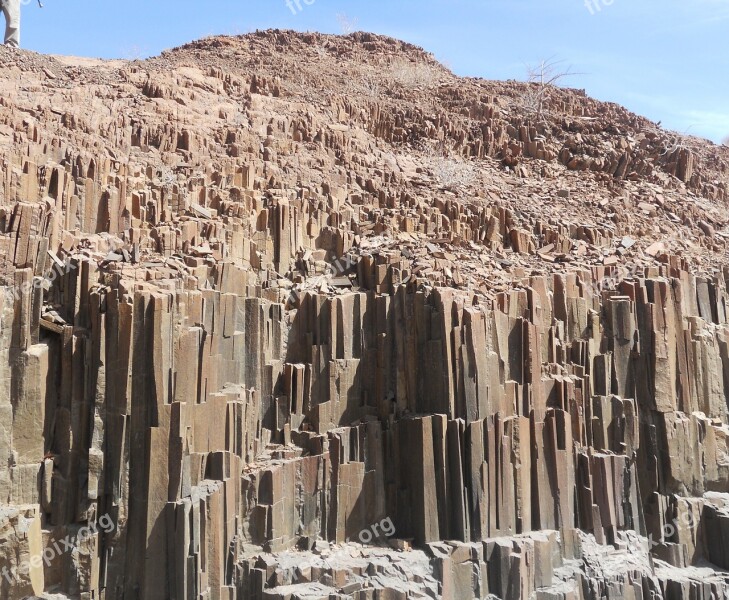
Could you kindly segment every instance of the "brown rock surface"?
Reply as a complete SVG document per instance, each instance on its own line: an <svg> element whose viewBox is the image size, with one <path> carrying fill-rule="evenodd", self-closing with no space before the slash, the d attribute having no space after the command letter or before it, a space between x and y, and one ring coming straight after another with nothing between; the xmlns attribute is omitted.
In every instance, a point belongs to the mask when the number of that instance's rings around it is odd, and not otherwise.
<svg viewBox="0 0 729 600"><path fill-rule="evenodd" d="M0 587L3 597L106 599L487 598L523 599L678 598L705 600L729 595L729 436L728 150L698 139L678 137L614 105L597 102L574 90L553 90L547 118L534 123L518 107L528 85L457 78L417 47L368 33L342 37L269 31L236 38L209 38L144 61L93 61L0 50L0 371Z"/></svg>

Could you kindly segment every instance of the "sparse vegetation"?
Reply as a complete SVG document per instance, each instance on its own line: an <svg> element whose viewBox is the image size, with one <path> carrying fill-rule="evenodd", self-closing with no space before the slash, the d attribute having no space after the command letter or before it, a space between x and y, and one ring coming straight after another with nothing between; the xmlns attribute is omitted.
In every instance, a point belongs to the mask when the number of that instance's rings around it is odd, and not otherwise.
<svg viewBox="0 0 729 600"><path fill-rule="evenodd" d="M358 19L349 17L344 13L338 13L336 17L343 35L349 35L355 31L358 23Z"/></svg>
<svg viewBox="0 0 729 600"><path fill-rule="evenodd" d="M475 183L477 176L477 171L474 165L457 155L450 149L445 147L441 141L434 146L429 144L421 144L420 148L424 154L426 166L435 178L442 189L454 191L460 188L467 187Z"/></svg>
<svg viewBox="0 0 729 600"><path fill-rule="evenodd" d="M177 179L175 175L170 168L163 168L160 174L160 182L162 186L168 193L172 191L173 186L177 183Z"/></svg>
<svg viewBox="0 0 729 600"><path fill-rule="evenodd" d="M473 166L469 163L460 158L448 157L441 157L434 160L433 169L435 175L441 186L447 189L452 190L462 187L467 187L475 182L476 176L476 172Z"/></svg>
<svg viewBox="0 0 729 600"><path fill-rule="evenodd" d="M361 88L366 96L374 98L379 98L382 92L380 81L374 74L366 73L362 76L361 83Z"/></svg>
<svg viewBox="0 0 729 600"><path fill-rule="evenodd" d="M549 114L552 97L554 91L565 78L579 74L572 71L570 67L563 69L562 62L551 59L541 61L537 66L528 66L528 88L514 102L515 107L526 114L530 120L537 122L546 122L546 118Z"/></svg>
<svg viewBox="0 0 729 600"><path fill-rule="evenodd" d="M391 65L390 70L390 74L393 81L400 86L407 88L429 88L434 86L439 79L439 74L436 68L426 63L420 63L403 60L399 60Z"/></svg>
<svg viewBox="0 0 729 600"><path fill-rule="evenodd" d="M314 50L320 59L324 59L328 56L328 52L327 48L320 44L314 47Z"/></svg>
<svg viewBox="0 0 729 600"><path fill-rule="evenodd" d="M688 150L688 136L687 131L683 133L674 132L672 136L663 142L663 148L661 152L661 156L671 155L678 150Z"/></svg>
<svg viewBox="0 0 729 600"><path fill-rule="evenodd" d="M380 97L387 89L391 89L395 86L408 89L427 89L436 85L441 77L437 68L424 62L413 62L401 59L380 71L363 71L362 76L351 81L347 85L356 93L361 93L369 97Z"/></svg>

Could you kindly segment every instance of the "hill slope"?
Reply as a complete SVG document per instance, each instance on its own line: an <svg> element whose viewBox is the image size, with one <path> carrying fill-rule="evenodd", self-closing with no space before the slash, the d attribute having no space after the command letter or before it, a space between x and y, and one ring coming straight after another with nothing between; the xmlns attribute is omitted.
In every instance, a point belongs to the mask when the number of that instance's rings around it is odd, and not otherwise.
<svg viewBox="0 0 729 600"><path fill-rule="evenodd" d="M11 597L44 593L76 598L173 598L488 597L656 597L706 598L726 592L727 549L721 533L729 518L727 275L729 149L666 131L616 105L597 102L580 91L456 77L421 49L389 38L359 32L346 37L267 31L236 38L208 38L143 61L98 61L0 50L0 310L0 453L0 500L5 517L0 545L1 587Z"/></svg>

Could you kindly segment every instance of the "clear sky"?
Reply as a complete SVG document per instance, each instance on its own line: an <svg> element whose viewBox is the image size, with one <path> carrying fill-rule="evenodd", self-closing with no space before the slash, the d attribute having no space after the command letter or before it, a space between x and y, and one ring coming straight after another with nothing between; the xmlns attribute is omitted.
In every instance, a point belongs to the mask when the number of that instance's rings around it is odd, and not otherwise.
<svg viewBox="0 0 729 600"><path fill-rule="evenodd" d="M341 33L343 14L357 28L398 37L424 47L460 75L478 76L493 79L525 79L526 66L554 56L582 74L567 81L571 87L585 88L589 94L602 100L615 101L674 130L719 141L729 135L729 0L299 0L300 11L293 0L253 0L97 0L43 0L45 7L39 8L36 0L23 0L23 47L41 52L111 58L141 58L210 34L242 34L256 29L279 28Z"/></svg>

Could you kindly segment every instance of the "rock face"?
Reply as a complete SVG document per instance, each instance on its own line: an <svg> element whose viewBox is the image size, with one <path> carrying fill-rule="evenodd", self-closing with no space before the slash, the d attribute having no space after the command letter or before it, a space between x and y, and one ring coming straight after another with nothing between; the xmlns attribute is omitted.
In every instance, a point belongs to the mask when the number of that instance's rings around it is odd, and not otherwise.
<svg viewBox="0 0 729 600"><path fill-rule="evenodd" d="M613 105L599 103L576 91L551 89L548 114L536 120L520 109L527 85L457 78L415 47L368 33L339 37L272 31L236 38L210 38L143 62L91 61L0 50L0 420L0 596L124 600L356 598L663 599L707 600L729 596L729 302L728 151L700 140L677 137Z"/></svg>

